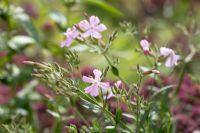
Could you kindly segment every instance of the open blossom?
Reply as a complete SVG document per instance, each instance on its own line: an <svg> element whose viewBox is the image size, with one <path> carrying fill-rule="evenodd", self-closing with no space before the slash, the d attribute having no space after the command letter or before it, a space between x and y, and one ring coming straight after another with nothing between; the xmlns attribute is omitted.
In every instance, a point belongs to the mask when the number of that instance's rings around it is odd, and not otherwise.
<svg viewBox="0 0 200 133"><path fill-rule="evenodd" d="M94 77L94 78L89 77L85 76L82 77L83 81L87 83L91 83L91 86L85 88L85 92L90 94L91 96L95 96L94 97L99 95L99 88L104 89L108 89L110 87L109 83L105 82L101 82L101 78L102 72L96 69L94 71L93 69Z"/></svg>
<svg viewBox="0 0 200 133"><path fill-rule="evenodd" d="M149 46L150 48L150 43L146 40L141 40L140 42L140 46L141 46L144 52L144 54L149 54L150 50Z"/></svg>
<svg viewBox="0 0 200 133"><path fill-rule="evenodd" d="M175 54L175 53L172 49L164 47L161 47L160 50L160 54L165 57L167 57L167 59L165 65L167 67L174 67L172 66L177 65L177 62L180 58L180 56Z"/></svg>
<svg viewBox="0 0 200 133"><path fill-rule="evenodd" d="M79 23L79 25L80 29L84 30L84 33L81 34L83 38L92 37L98 39L102 38L101 32L105 31L107 29L105 25L100 23L100 21L98 17L96 16L92 16L89 18L89 22L88 20L84 20Z"/></svg>
<svg viewBox="0 0 200 133"><path fill-rule="evenodd" d="M61 47L67 46L68 47L71 45L72 41L78 37L79 36L79 32L76 28L75 26L71 28L68 28L66 32L63 34L66 35L66 40L62 42L61 43Z"/></svg>

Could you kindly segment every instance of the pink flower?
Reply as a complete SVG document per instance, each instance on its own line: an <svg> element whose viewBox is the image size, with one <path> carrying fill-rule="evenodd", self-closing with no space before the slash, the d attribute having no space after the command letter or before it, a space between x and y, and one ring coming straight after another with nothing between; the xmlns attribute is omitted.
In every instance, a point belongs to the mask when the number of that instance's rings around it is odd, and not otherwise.
<svg viewBox="0 0 200 133"><path fill-rule="evenodd" d="M91 16L89 19L89 21L85 20L81 21L79 24L80 29L84 30L85 31L82 35L82 37L86 38L88 37L92 37L98 39L102 38L101 32L105 31L107 29L105 25L100 23L100 21L98 17L96 16Z"/></svg>
<svg viewBox="0 0 200 133"><path fill-rule="evenodd" d="M62 42L61 43L61 47L67 46L68 47L71 45L72 41L78 37L79 36L79 32L76 28L75 26L71 28L68 28L66 32L63 34L66 35L66 40Z"/></svg>
<svg viewBox="0 0 200 133"><path fill-rule="evenodd" d="M149 46L150 48L150 43L146 40L141 40L140 42L140 46L141 46L143 50L145 55L149 54L150 50Z"/></svg>
<svg viewBox="0 0 200 133"><path fill-rule="evenodd" d="M165 64L166 67L174 67L172 66L177 65L177 62L180 58L180 56L175 54L175 53L172 49L164 47L161 47L160 50L160 54L165 57L167 57L167 60Z"/></svg>
<svg viewBox="0 0 200 133"><path fill-rule="evenodd" d="M115 96L112 91L110 87L109 89L108 89L106 94L107 94L109 95L105 95L103 96L104 100L108 100L113 97Z"/></svg>
<svg viewBox="0 0 200 133"><path fill-rule="evenodd" d="M109 90L108 88L108 93L107 98L105 95L104 99L109 99L115 96L110 88ZM114 86L118 88L122 85L122 81L120 80L118 81L115 83L114 82Z"/></svg>
<svg viewBox="0 0 200 133"><path fill-rule="evenodd" d="M84 82L89 83L93 84L92 85L88 87L85 88L85 92L90 94L90 95L95 97L99 95L99 88L106 89L108 89L110 87L109 83L105 82L101 82L101 78L102 72L96 69L94 71L93 69L94 77L96 78L86 77L88 76L83 76L83 78L82 78Z"/></svg>
<svg viewBox="0 0 200 133"><path fill-rule="evenodd" d="M113 84L118 88L122 85L122 81L120 80L115 83Z"/></svg>

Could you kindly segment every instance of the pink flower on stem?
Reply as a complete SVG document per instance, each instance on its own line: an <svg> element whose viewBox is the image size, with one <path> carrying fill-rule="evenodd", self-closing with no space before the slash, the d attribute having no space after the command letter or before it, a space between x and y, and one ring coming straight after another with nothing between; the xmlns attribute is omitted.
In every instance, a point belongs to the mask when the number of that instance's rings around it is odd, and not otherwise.
<svg viewBox="0 0 200 133"><path fill-rule="evenodd" d="M122 81L120 80L115 83L113 84L118 88L122 85Z"/></svg>
<svg viewBox="0 0 200 133"><path fill-rule="evenodd" d="M150 48L150 43L146 40L141 40L140 42L140 46L141 46L143 50L145 55L149 54L150 52L150 50L149 46Z"/></svg>
<svg viewBox="0 0 200 133"><path fill-rule="evenodd" d="M96 16L92 16L89 18L89 22L88 20L84 20L79 23L80 30L81 29L85 31L86 32L82 33L82 37L86 38L88 37L92 37L98 39L102 38L101 32L105 31L107 29L105 25L100 23L100 21L98 17Z"/></svg>
<svg viewBox="0 0 200 133"><path fill-rule="evenodd" d="M174 67L172 66L177 65L177 62L180 58L180 56L175 54L175 53L172 49L164 47L161 47L160 50L160 54L165 57L167 57L167 59L165 63L165 66L168 67Z"/></svg>
<svg viewBox="0 0 200 133"><path fill-rule="evenodd" d="M112 91L110 87L106 92L106 96L105 94L103 97L104 100L108 100L113 97L115 96Z"/></svg>
<svg viewBox="0 0 200 133"><path fill-rule="evenodd" d="M85 76L82 77L82 80L87 83L91 83L92 85L88 87L85 88L85 92L90 94L90 95L95 97L99 95L99 88L104 89L108 89L110 87L109 83L105 82L101 82L101 78L102 72L96 69L94 71L93 69L94 77L94 78L89 77Z"/></svg>
<svg viewBox="0 0 200 133"><path fill-rule="evenodd" d="M107 100L115 96L112 91L113 90L109 89L107 90L108 94L107 96L104 96L104 99L108 99ZM122 85L122 81L120 80L118 81L115 83L114 82L114 86L118 88Z"/></svg>
<svg viewBox="0 0 200 133"><path fill-rule="evenodd" d="M62 42L61 43L61 47L67 46L68 47L71 45L72 41L78 37L80 33L79 32L76 28L75 26L71 28L68 28L66 32L63 34L66 35L66 40Z"/></svg>

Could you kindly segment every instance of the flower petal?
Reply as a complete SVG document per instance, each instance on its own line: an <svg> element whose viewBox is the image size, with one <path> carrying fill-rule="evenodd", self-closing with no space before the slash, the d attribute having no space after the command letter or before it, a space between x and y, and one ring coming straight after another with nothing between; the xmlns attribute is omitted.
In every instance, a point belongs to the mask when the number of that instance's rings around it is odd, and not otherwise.
<svg viewBox="0 0 200 133"><path fill-rule="evenodd" d="M95 80L100 81L100 80L102 73L100 70L96 69L93 70L93 71L95 78Z"/></svg>
<svg viewBox="0 0 200 133"><path fill-rule="evenodd" d="M99 95L99 90L97 85L95 84L94 84L90 86L85 89L85 92L90 94L91 96L95 97Z"/></svg>
<svg viewBox="0 0 200 133"><path fill-rule="evenodd" d="M69 47L71 44L73 40L72 38L68 37L65 41L61 42L61 48L63 48L65 46Z"/></svg>
<svg viewBox="0 0 200 133"><path fill-rule="evenodd" d="M90 86L85 88L85 93L90 93L92 90L92 85Z"/></svg>
<svg viewBox="0 0 200 133"><path fill-rule="evenodd" d="M177 63L180 58L180 56L178 55L174 55L175 65L177 65Z"/></svg>
<svg viewBox="0 0 200 133"><path fill-rule="evenodd" d="M95 97L99 95L99 89L97 85L93 85L92 90L90 93L91 96Z"/></svg>
<svg viewBox="0 0 200 133"><path fill-rule="evenodd" d="M111 90L107 92L109 94L107 96L103 96L103 99L106 100L107 99L108 100L113 97L115 96Z"/></svg>
<svg viewBox="0 0 200 133"><path fill-rule="evenodd" d="M91 35L91 37L98 39L102 38L102 36L98 31L92 30Z"/></svg>
<svg viewBox="0 0 200 133"><path fill-rule="evenodd" d="M172 57L168 57L165 63L165 66L167 67L171 67L175 64L173 64L173 60Z"/></svg>
<svg viewBox="0 0 200 133"><path fill-rule="evenodd" d="M86 76L83 76L82 79L84 82L89 83L93 83L94 81L94 79Z"/></svg>
<svg viewBox="0 0 200 133"><path fill-rule="evenodd" d="M105 82L99 82L99 84L98 84L100 88L104 89L108 89L110 86L108 82L104 83Z"/></svg>
<svg viewBox="0 0 200 133"><path fill-rule="evenodd" d="M89 22L90 20L90 24L94 26L99 24L100 22L99 18L96 16L91 16Z"/></svg>
<svg viewBox="0 0 200 133"><path fill-rule="evenodd" d="M92 32L92 30L90 30L86 31L86 32L81 34L81 35L83 38L87 38L87 37L91 36Z"/></svg>
<svg viewBox="0 0 200 133"><path fill-rule="evenodd" d="M141 46L144 50L145 47L149 47L150 45L148 41L146 40L141 40L140 43Z"/></svg>
<svg viewBox="0 0 200 133"><path fill-rule="evenodd" d="M160 54L164 56L165 57L169 56L171 54L175 52L171 49L165 47L161 47L160 50Z"/></svg>
<svg viewBox="0 0 200 133"><path fill-rule="evenodd" d="M86 20L84 20L79 23L79 27L83 30L87 30L90 29L91 26L90 25L88 21Z"/></svg>
<svg viewBox="0 0 200 133"><path fill-rule="evenodd" d="M107 97L107 100L113 97L114 97L114 95L111 91Z"/></svg>
<svg viewBox="0 0 200 133"><path fill-rule="evenodd" d="M141 46L145 54L148 54L150 50L149 46L150 48L150 43L146 40L141 40L140 42L140 46Z"/></svg>
<svg viewBox="0 0 200 133"><path fill-rule="evenodd" d="M116 82L115 85L118 89L122 83L122 81L120 80Z"/></svg>
<svg viewBox="0 0 200 133"><path fill-rule="evenodd" d="M100 32L107 30L107 27L103 24L99 24L101 25L98 25L95 29Z"/></svg>

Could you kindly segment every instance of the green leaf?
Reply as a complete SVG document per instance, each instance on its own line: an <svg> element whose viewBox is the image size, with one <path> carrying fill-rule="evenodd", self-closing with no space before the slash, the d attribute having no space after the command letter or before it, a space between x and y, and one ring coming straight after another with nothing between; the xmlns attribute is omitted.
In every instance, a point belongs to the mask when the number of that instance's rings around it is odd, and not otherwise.
<svg viewBox="0 0 200 133"><path fill-rule="evenodd" d="M116 131L115 126L106 126L105 129L106 129L106 133L116 133Z"/></svg>
<svg viewBox="0 0 200 133"><path fill-rule="evenodd" d="M34 40L38 43L40 42L40 38L39 37L38 32L32 22L30 18L27 14L24 13L23 9L22 9L18 7L19 8L14 9L13 17L18 23L22 25L28 34L33 38L34 38Z"/></svg>
<svg viewBox="0 0 200 133"><path fill-rule="evenodd" d="M15 36L12 38L11 39L8 43L8 45L11 49L15 50L19 50L24 47L28 45L28 44L32 44L35 43L35 40L32 38L28 36L20 35L16 36Z"/></svg>
<svg viewBox="0 0 200 133"><path fill-rule="evenodd" d="M112 73L116 76L119 76L119 72L117 68L114 66L112 66L111 69Z"/></svg>
<svg viewBox="0 0 200 133"><path fill-rule="evenodd" d="M88 4L95 5L111 13L117 17L123 17L123 13L121 11L114 7L104 1L100 0L81 0L85 3Z"/></svg>
<svg viewBox="0 0 200 133"><path fill-rule="evenodd" d="M77 133L77 129L75 125L69 125L71 126L66 126L66 127L69 131L71 133Z"/></svg>
<svg viewBox="0 0 200 133"><path fill-rule="evenodd" d="M122 116L126 117L130 119L136 120L136 117L134 115L126 113L122 113Z"/></svg>
<svg viewBox="0 0 200 133"><path fill-rule="evenodd" d="M28 96L32 95L33 89L35 87L38 85L38 81L36 80L32 80L34 81L29 82L21 91L17 93L17 97L22 98L26 97L26 96L30 97Z"/></svg>
<svg viewBox="0 0 200 133"><path fill-rule="evenodd" d="M51 115L56 118L60 118L60 114L54 111L47 109L47 112Z"/></svg>
<svg viewBox="0 0 200 133"><path fill-rule="evenodd" d="M169 85L167 86L166 86L162 88L158 91L153 94L150 99L152 99L156 97L156 96L160 96L161 93L167 91L169 89L174 87L174 85Z"/></svg>
<svg viewBox="0 0 200 133"><path fill-rule="evenodd" d="M82 101L81 105L87 109L93 111L95 113L99 113L100 111L100 110L99 106L96 105L90 102L85 100L86 99L81 98L82 100Z"/></svg>
<svg viewBox="0 0 200 133"><path fill-rule="evenodd" d="M122 116L122 110L119 108L117 108L116 111L116 115L115 120L117 125L121 120Z"/></svg>
<svg viewBox="0 0 200 133"><path fill-rule="evenodd" d="M5 50L6 49L6 45L7 37L6 32L2 32L1 30L0 35L0 50Z"/></svg>

